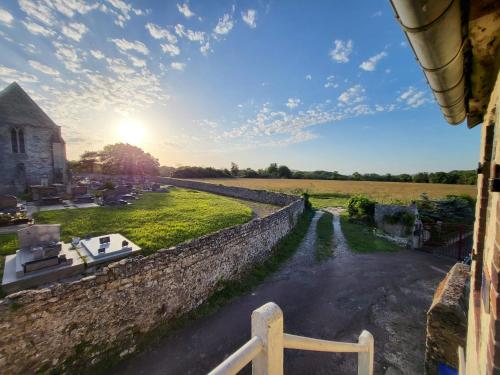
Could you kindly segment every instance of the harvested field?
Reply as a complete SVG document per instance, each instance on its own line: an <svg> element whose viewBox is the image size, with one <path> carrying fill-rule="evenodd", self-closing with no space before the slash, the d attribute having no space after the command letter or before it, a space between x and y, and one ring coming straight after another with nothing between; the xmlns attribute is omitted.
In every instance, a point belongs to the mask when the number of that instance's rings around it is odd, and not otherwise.
<svg viewBox="0 0 500 375"><path fill-rule="evenodd" d="M460 185L417 183L383 182L361 181L315 180L283 179L278 179L223 178L219 179L199 179L201 181L219 184L257 189L276 191L295 194L301 194L305 192L311 195L313 204L318 207L335 206L344 206L351 195L365 195L379 202L388 203L398 201L406 203L419 198L424 192L431 198L441 198L447 195L460 195L465 194L472 197L476 197L476 186L468 185Z"/></svg>

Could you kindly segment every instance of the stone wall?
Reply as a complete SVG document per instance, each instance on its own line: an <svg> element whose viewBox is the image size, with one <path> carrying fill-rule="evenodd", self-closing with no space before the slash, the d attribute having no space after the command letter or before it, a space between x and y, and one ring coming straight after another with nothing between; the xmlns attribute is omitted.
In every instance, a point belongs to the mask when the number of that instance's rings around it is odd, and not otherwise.
<svg viewBox="0 0 500 375"><path fill-rule="evenodd" d="M50 183L54 182L53 154L52 141L54 130L49 128L35 127L27 125L21 127L24 133L25 149L25 153L13 153L12 150L10 132L12 127L0 125L0 172L2 176L0 180L0 194L7 193L17 194L24 191L27 186L40 184L42 177L48 177Z"/></svg>
<svg viewBox="0 0 500 375"><path fill-rule="evenodd" d="M94 275L69 283L54 284L44 289L22 291L8 296L0 302L0 367L5 374L33 373L54 367L68 371L76 358L93 363L101 361L111 352L125 355L135 351L138 337L199 306L217 289L221 280L235 279L254 265L266 259L277 242L293 228L304 208L304 201L300 198L276 194L276 200L272 200L273 193L242 192L243 197L262 197L265 202L284 203L288 200L289 204L267 217L253 220L245 224L225 229L169 249L163 249L152 255L127 258L109 265Z"/></svg>
<svg viewBox="0 0 500 375"><path fill-rule="evenodd" d="M445 278L439 285L435 293L432 304L427 314L427 333L426 342L425 375L438 375L438 364L442 363L458 370L458 346L465 348L467 329L467 290L466 286L469 275L469 267L458 262L448 273Z"/></svg>
<svg viewBox="0 0 500 375"><path fill-rule="evenodd" d="M197 190L200 190L222 195L233 197L281 206L285 206L291 203L295 200L298 199L297 196L271 192L263 190L256 190L230 186L207 183L198 181L164 177L158 178L158 182L175 186Z"/></svg>

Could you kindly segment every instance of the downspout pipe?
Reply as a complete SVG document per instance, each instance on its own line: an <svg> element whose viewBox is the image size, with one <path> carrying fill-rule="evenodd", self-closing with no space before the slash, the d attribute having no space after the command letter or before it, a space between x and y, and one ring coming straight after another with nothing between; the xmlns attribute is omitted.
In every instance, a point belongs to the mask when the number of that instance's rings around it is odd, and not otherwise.
<svg viewBox="0 0 500 375"><path fill-rule="evenodd" d="M431 88L444 116L448 123L455 125L464 121L466 117L466 110L465 101L466 91L464 71L464 41L462 37L462 17L460 0L390 0L396 16L406 35L416 57L423 70L429 85Z"/></svg>

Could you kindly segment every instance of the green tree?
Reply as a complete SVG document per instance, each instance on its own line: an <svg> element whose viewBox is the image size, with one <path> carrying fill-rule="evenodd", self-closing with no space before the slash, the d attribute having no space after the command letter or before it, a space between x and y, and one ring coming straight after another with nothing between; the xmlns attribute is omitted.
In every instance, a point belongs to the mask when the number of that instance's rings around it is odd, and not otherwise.
<svg viewBox="0 0 500 375"><path fill-rule="evenodd" d="M237 164L233 162L231 162L231 170L230 168L231 174L232 176L237 177L239 174L239 168Z"/></svg>
<svg viewBox="0 0 500 375"><path fill-rule="evenodd" d="M278 167L277 163L271 163L267 169L267 173L270 177L274 177L278 176Z"/></svg>
<svg viewBox="0 0 500 375"><path fill-rule="evenodd" d="M292 176L292 171L285 165L280 165L278 169L278 177L283 178L291 178Z"/></svg>
<svg viewBox="0 0 500 375"><path fill-rule="evenodd" d="M148 175L159 175L159 161L150 154L145 152L141 148L128 144L118 143L116 144L105 146L103 150L98 153L100 161L102 165L102 171L106 174Z"/></svg>

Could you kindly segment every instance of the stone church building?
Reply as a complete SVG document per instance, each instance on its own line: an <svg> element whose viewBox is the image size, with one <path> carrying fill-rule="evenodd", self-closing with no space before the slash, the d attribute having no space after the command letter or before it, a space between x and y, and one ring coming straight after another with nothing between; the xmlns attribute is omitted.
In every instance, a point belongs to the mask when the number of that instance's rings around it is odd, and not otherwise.
<svg viewBox="0 0 500 375"><path fill-rule="evenodd" d="M15 81L0 93L0 194L13 194L25 192L31 185L41 185L57 183L65 184L67 179L67 169L65 143L61 135L61 130Z"/></svg>

